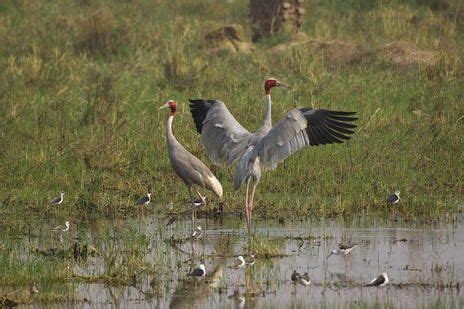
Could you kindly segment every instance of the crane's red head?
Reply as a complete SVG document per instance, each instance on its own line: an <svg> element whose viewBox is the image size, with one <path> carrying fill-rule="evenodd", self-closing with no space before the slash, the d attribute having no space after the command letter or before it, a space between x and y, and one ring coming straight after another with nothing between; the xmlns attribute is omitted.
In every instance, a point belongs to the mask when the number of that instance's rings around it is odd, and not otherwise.
<svg viewBox="0 0 464 309"><path fill-rule="evenodd" d="M169 108L171 112L171 115L174 115L176 112L176 108L177 104L174 100L171 100L167 101L164 105L159 108L160 109L162 109Z"/></svg>
<svg viewBox="0 0 464 309"><path fill-rule="evenodd" d="M265 81L265 91L267 95L270 94L271 89L274 87L283 87L288 88L290 87L280 82L274 78L270 78Z"/></svg>

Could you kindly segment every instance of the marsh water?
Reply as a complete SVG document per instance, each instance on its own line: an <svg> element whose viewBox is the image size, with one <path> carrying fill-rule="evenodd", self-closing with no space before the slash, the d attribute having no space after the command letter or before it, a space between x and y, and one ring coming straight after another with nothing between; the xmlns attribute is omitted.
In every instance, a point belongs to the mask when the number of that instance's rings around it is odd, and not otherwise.
<svg viewBox="0 0 464 309"><path fill-rule="evenodd" d="M351 220L297 221L279 222L272 220L256 220L252 238L245 233L243 220L232 216L213 219L200 217L197 223L203 227L204 235L198 240L190 240L191 224L187 217L166 228L164 217L155 215L146 216L127 220L99 220L85 223L73 222L70 231L58 234L50 231L50 227L59 222L54 220L36 222L20 237L3 236L3 250L17 250L17 258L27 260L38 258L56 260L56 267L62 267L68 279L63 282L36 283L40 291L58 291L70 297L64 304L88 307L123 306L174 308L190 307L213 308L274 308L375 306L390 307L463 307L464 297L460 288L464 277L464 224L461 218L450 223L437 225L377 220L373 217ZM229 267L235 260L237 255L247 255L251 246L260 252L254 265L238 270ZM76 256L58 256L58 249L68 250L77 242L86 244L86 257L80 259ZM327 257L331 249L335 249L339 243L358 243L357 247L347 257L335 256ZM310 273L312 284L308 287L292 283L290 279L293 270ZM382 272L387 272L392 283L385 287L367 287L363 285ZM202 280L190 279L185 275L201 262L205 263L208 277ZM47 305L63 306L63 301ZM6 293L8 287L3 286L0 291ZM52 254L48 254L51 248L55 248Z"/></svg>

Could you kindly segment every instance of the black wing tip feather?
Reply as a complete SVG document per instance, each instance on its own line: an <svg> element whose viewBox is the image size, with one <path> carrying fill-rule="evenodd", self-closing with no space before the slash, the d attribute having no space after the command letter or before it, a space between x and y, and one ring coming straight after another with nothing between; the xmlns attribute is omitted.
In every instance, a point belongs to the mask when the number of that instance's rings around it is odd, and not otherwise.
<svg viewBox="0 0 464 309"><path fill-rule="evenodd" d="M357 113L355 112L351 112L339 111L335 111L329 110L328 112L331 114L335 115L346 116L354 115Z"/></svg>
<svg viewBox="0 0 464 309"><path fill-rule="evenodd" d="M312 108L300 108L300 110L305 116L308 122L308 125L306 131L310 141L310 145L315 146L334 143L341 143L345 140L351 139L350 135L356 133L352 130L358 126L350 122L356 121L358 117L349 117L356 114L356 112L335 111L320 109L313 111L315 112L307 113L313 110Z"/></svg>
<svg viewBox="0 0 464 309"><path fill-rule="evenodd" d="M188 105L193 106L195 106L197 104L204 104L213 105L219 101L215 99L189 99L187 100L191 103Z"/></svg>
<svg viewBox="0 0 464 309"><path fill-rule="evenodd" d="M189 103L190 110L196 126L198 132L200 133L202 132L203 122L207 115L208 111L211 107L216 101L215 100L195 99L188 99Z"/></svg>

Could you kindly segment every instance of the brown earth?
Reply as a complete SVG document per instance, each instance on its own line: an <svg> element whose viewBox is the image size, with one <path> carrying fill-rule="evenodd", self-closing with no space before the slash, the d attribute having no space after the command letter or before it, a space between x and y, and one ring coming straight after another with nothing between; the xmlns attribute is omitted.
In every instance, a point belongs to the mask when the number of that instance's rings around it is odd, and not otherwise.
<svg viewBox="0 0 464 309"><path fill-rule="evenodd" d="M222 51L228 51L234 53L240 52L247 53L251 52L255 48L246 38L242 26L237 24L232 24L230 25L224 26L216 30L206 33L205 38L205 43L208 49L214 53Z"/></svg>

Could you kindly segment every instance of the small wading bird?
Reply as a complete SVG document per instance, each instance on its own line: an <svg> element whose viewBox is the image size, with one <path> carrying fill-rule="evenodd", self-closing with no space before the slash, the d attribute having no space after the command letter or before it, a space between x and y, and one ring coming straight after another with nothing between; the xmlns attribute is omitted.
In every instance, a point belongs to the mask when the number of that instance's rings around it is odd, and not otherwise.
<svg viewBox="0 0 464 309"><path fill-rule="evenodd" d="M203 232L201 226L197 226L195 230L192 232L191 237L195 240L199 239L202 236Z"/></svg>
<svg viewBox="0 0 464 309"><path fill-rule="evenodd" d="M366 286L379 286L381 287L386 285L389 283L389 279L387 273L384 272L378 276L372 280L372 281L365 285Z"/></svg>
<svg viewBox="0 0 464 309"><path fill-rule="evenodd" d="M351 253L351 252L357 245L358 244L347 245L339 244L339 248L337 249L331 250L330 254L327 256L327 260L330 256L335 255L341 255L343 254L345 256Z"/></svg>
<svg viewBox="0 0 464 309"><path fill-rule="evenodd" d="M151 199L152 193L150 192L148 192L147 195L137 200L136 204L140 206L145 206L151 203Z"/></svg>
<svg viewBox="0 0 464 309"><path fill-rule="evenodd" d="M255 264L256 260L255 255L253 254L249 254L248 260L247 258L245 261L247 266L251 266Z"/></svg>
<svg viewBox="0 0 464 309"><path fill-rule="evenodd" d="M291 279L293 283L297 283L299 279L302 276L295 270L294 270L291 276Z"/></svg>
<svg viewBox="0 0 464 309"><path fill-rule="evenodd" d="M271 111L271 88L284 85L275 79L268 79L265 83L265 94L266 110L263 124L256 132L251 133L242 126L232 115L223 102L216 100L190 100L190 108L197 130L201 135L201 141L210 159L217 165L230 165L238 160L234 175L234 189L236 190L246 182L245 204L246 215L248 230L251 226L254 195L263 171L275 169L278 164L297 151L308 146L316 146L342 142L349 139L356 125L349 123L356 120L353 112L334 111L322 109L296 108L288 112L276 125L272 126ZM252 182L252 188L251 195L249 195L249 187Z"/></svg>
<svg viewBox="0 0 464 309"><path fill-rule="evenodd" d="M299 283L304 286L309 286L311 283L311 281L308 273L306 272L305 271L304 275L299 276Z"/></svg>
<svg viewBox="0 0 464 309"><path fill-rule="evenodd" d="M70 228L70 223L71 222L67 221L65 222L65 226L57 226L53 228L52 227L52 231L59 232L67 232Z"/></svg>
<svg viewBox="0 0 464 309"><path fill-rule="evenodd" d="M389 202L391 204L397 204L400 200L400 191L396 191L388 197L387 202Z"/></svg>
<svg viewBox="0 0 464 309"><path fill-rule="evenodd" d="M29 290L31 295L36 294L40 293L39 292L39 291L35 285L36 284L32 283L29 286Z"/></svg>
<svg viewBox="0 0 464 309"><path fill-rule="evenodd" d="M196 268L191 272L187 274L187 276L201 278L199 277L204 277L206 275L206 271L205 266L204 264L200 264L198 268Z"/></svg>
<svg viewBox="0 0 464 309"><path fill-rule="evenodd" d="M144 213L145 206L149 205L151 203L151 199L152 193L150 192L148 192L147 195L137 200L136 205L139 206L143 206L142 209L142 216Z"/></svg>
<svg viewBox="0 0 464 309"><path fill-rule="evenodd" d="M241 256L238 256L236 261L229 267L233 269L238 269L243 268L246 264L246 263L243 256L239 255Z"/></svg>
<svg viewBox="0 0 464 309"><path fill-rule="evenodd" d="M196 198L193 202L193 207L200 207L206 204L206 196L202 196L198 198Z"/></svg>
<svg viewBox="0 0 464 309"><path fill-rule="evenodd" d="M183 180L188 189L191 203L195 208L194 201L194 197L192 193L192 186L195 185L208 189L214 192L218 197L222 199L223 193L222 185L220 183L207 166L183 147L173 135L172 125L176 112L176 103L174 100L170 100L159 108L161 109L170 108L170 115L167 121L166 133L169 158L172 166L177 175ZM192 229L195 229L195 216L196 210L192 209ZM202 195L195 189L195 191L200 199L204 202Z"/></svg>
<svg viewBox="0 0 464 309"><path fill-rule="evenodd" d="M64 200L64 196L65 192L61 191L60 193L60 197L57 197L51 200L49 204L54 205L58 205L62 204Z"/></svg>

